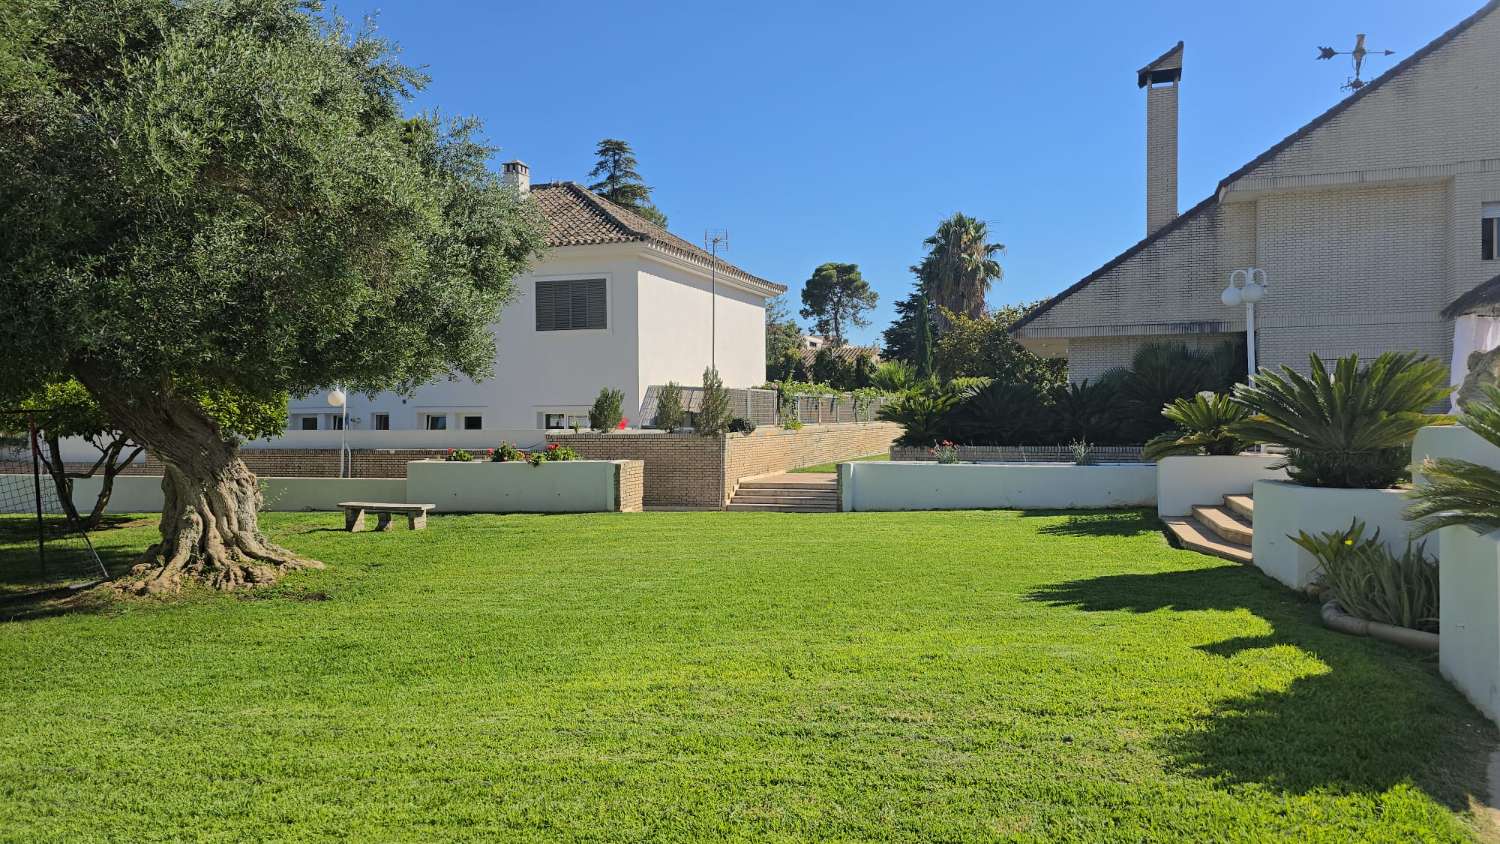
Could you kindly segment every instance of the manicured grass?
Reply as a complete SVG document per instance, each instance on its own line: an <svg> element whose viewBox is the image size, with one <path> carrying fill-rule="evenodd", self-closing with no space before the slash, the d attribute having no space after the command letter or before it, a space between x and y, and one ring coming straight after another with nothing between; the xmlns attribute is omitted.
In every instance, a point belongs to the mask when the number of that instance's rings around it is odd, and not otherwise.
<svg viewBox="0 0 1500 844"><path fill-rule="evenodd" d="M837 463L842 462L855 462L886 461L890 460L889 452L861 457L851 458L840 461L818 464L789 471L796 473L832 473L837 471Z"/></svg>
<svg viewBox="0 0 1500 844"><path fill-rule="evenodd" d="M1150 515L966 512L826 515L701 513L434 517L427 532L342 534L339 514L268 515L275 539L330 564L261 593L86 604L76 612L0 624L0 835L7 840L584 840L1452 841L1484 832L1466 809L1496 736L1422 656L1321 628L1316 609L1252 570L1167 547ZM114 566L154 534L150 524L101 532L95 537ZM14 589L22 544L12 535L0 551Z"/></svg>

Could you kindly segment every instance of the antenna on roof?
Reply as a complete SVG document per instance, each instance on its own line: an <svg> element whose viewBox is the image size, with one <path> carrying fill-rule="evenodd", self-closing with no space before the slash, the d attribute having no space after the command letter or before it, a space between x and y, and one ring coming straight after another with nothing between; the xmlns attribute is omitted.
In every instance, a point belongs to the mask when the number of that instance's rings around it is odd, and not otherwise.
<svg viewBox="0 0 1500 844"><path fill-rule="evenodd" d="M1338 51L1331 47L1320 46L1316 60L1330 60L1336 56L1341 55L1351 56L1354 73L1341 87L1342 90L1356 91L1368 84L1361 77L1363 63L1367 55L1392 56L1395 52L1390 50L1376 51L1367 50L1365 46L1366 35L1360 32L1356 37L1355 48L1349 51Z"/></svg>
<svg viewBox="0 0 1500 844"><path fill-rule="evenodd" d="M729 234L726 228L717 230L705 230L704 239L704 249L710 253L711 289L711 366L717 374L716 359L716 306L717 302L716 279L717 267L719 262L718 251L728 251L729 243Z"/></svg>

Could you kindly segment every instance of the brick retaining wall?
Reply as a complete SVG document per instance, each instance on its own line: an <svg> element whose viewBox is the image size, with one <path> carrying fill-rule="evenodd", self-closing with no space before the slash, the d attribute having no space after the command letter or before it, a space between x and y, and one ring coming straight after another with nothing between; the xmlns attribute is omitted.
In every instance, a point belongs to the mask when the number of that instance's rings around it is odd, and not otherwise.
<svg viewBox="0 0 1500 844"><path fill-rule="evenodd" d="M890 423L875 423L811 426L795 431L764 427L751 434L704 437L693 434L641 433L550 433L547 441L565 443L587 459L636 459L644 462L644 505L658 507L722 508L742 478L884 452L901 432L900 426Z"/></svg>
<svg viewBox="0 0 1500 844"><path fill-rule="evenodd" d="M240 451L240 457L255 475L267 477L317 477L336 478L339 474L339 458L337 449L287 449L245 448ZM442 458L446 455L447 449L353 449L351 453L351 478L405 478L407 461ZM153 457L147 455L121 471L121 475L163 475L163 465ZM0 460L0 474L30 474L32 467L28 460ZM70 462L65 465L71 471L86 472L92 464ZM482 453L475 456L482 460Z"/></svg>
<svg viewBox="0 0 1500 844"><path fill-rule="evenodd" d="M1068 445L1043 446L984 446L958 445L958 459L965 462L1074 462L1074 454ZM1096 446L1089 452L1097 463L1142 462L1142 446ZM929 448L892 445L890 451L892 461L936 461Z"/></svg>

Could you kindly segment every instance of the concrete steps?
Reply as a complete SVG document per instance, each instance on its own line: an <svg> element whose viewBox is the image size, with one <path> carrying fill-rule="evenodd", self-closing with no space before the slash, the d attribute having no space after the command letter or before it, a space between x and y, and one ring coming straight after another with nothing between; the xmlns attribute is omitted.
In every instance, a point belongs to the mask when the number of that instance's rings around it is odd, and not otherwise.
<svg viewBox="0 0 1500 844"><path fill-rule="evenodd" d="M1191 517L1168 518L1164 521L1169 532L1181 547L1245 564L1251 563L1251 547L1253 539L1253 500L1247 495L1225 495L1222 505L1198 505L1193 507Z"/></svg>
<svg viewBox="0 0 1500 844"><path fill-rule="evenodd" d="M784 473L741 481L725 510L747 512L837 512L839 503L836 475Z"/></svg>

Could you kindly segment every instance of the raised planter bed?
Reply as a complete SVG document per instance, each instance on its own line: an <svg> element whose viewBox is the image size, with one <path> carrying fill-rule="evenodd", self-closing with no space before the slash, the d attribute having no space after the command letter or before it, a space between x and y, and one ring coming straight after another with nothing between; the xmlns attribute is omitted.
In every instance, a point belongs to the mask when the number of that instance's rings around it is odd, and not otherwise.
<svg viewBox="0 0 1500 844"><path fill-rule="evenodd" d="M1439 665L1442 675L1457 687L1476 707L1493 720L1500 720L1500 531L1482 535L1466 526L1442 528L1439 576Z"/></svg>
<svg viewBox="0 0 1500 844"><path fill-rule="evenodd" d="M1256 480L1286 479L1285 469L1274 468L1285 459L1278 455L1242 454L1233 456L1175 456L1163 458L1157 462L1157 512L1161 518L1190 516L1195 505L1219 504L1226 495L1249 495Z"/></svg>
<svg viewBox="0 0 1500 844"><path fill-rule="evenodd" d="M1252 544L1252 563L1272 577L1293 589L1302 590L1313 582L1318 563L1314 556L1291 540L1299 531L1314 535L1348 528L1355 517L1365 523L1367 536L1378 529L1381 537L1397 553L1404 549L1411 528L1402 515L1409 502L1405 489L1348 489L1309 487L1282 480L1259 480L1253 484L1254 512L1254 530Z"/></svg>
<svg viewBox="0 0 1500 844"><path fill-rule="evenodd" d="M1120 464L1081 466L1070 464L942 464L919 462L857 462L838 464L841 508L846 511L889 511L983 509L1096 509L1149 506L1155 503L1157 467L1152 464Z"/></svg>
<svg viewBox="0 0 1500 844"><path fill-rule="evenodd" d="M536 467L524 462L484 462L414 461L407 466L406 501L434 503L438 512L530 513L639 511L641 507L641 461L627 460L610 461L582 460L544 463Z"/></svg>

